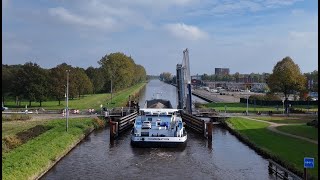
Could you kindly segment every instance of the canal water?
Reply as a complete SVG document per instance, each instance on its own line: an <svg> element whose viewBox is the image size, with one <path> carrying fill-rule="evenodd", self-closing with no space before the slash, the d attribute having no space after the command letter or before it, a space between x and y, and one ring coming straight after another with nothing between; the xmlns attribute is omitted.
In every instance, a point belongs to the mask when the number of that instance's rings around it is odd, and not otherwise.
<svg viewBox="0 0 320 180"><path fill-rule="evenodd" d="M268 174L268 161L247 146L242 143L234 136L224 129L215 125L213 129L213 139L209 142L200 135L188 131L188 141L186 147L177 149L173 148L133 148L130 144L130 133L129 131L113 142L110 142L109 133L109 127L103 130L95 131L84 140L59 162L47 173L41 179L123 179L193 179L197 180L202 179L219 179L223 180L238 179L248 180L249 179L275 179ZM156 93L162 92L162 98L169 99L172 101L172 105L176 107L176 90L173 86L163 83L158 80L152 80L147 85L140 97L140 103L144 103L146 98L150 99L156 91Z"/></svg>

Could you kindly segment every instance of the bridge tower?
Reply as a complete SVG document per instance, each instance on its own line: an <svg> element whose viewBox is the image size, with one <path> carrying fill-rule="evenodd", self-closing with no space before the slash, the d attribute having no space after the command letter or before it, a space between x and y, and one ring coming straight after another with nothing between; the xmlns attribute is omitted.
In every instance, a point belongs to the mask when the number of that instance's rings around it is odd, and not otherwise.
<svg viewBox="0 0 320 180"><path fill-rule="evenodd" d="M177 64L177 78L178 102L178 108L182 108L182 109L186 108L187 112L192 115L192 111L191 86L190 68L189 63L189 54L188 49L185 49L183 52L183 59L182 64Z"/></svg>
<svg viewBox="0 0 320 180"><path fill-rule="evenodd" d="M184 71L182 65L183 64L177 64L176 69L176 78L177 76L176 80L177 88L178 107L176 108L180 109L184 109L185 105L184 98L185 94L184 79Z"/></svg>

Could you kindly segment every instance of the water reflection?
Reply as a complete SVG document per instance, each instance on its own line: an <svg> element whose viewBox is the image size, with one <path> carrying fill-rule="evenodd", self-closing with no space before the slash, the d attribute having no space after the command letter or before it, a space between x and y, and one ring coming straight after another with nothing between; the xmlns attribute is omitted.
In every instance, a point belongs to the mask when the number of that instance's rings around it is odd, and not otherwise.
<svg viewBox="0 0 320 180"><path fill-rule="evenodd" d="M196 134L189 130L187 144L184 149L166 148L132 148L130 144L130 131L128 131L117 139L111 142L109 128L94 132L74 149L45 175L40 179L196 179L217 179L221 180L238 179L273 179L273 177L268 175L268 162L247 146L242 143L235 137L226 130L214 124L213 131L212 140L208 142L202 135ZM174 94L175 90L173 86L165 84L156 80L150 82L146 87L145 92L145 96L140 95L141 100L152 96L152 92L156 91L158 88L165 93L165 89L172 92L166 92L167 97L175 98Z"/></svg>
<svg viewBox="0 0 320 180"><path fill-rule="evenodd" d="M158 93L160 93L160 98L167 99L169 99L170 100L172 105L174 108L177 107L177 90L175 86L167 84L159 80L155 79L151 80L150 80L148 84L143 88L139 94L139 102L140 106L143 106L146 100L149 100L155 98L155 94ZM205 103L207 102L197 97L192 95L192 102L196 102Z"/></svg>

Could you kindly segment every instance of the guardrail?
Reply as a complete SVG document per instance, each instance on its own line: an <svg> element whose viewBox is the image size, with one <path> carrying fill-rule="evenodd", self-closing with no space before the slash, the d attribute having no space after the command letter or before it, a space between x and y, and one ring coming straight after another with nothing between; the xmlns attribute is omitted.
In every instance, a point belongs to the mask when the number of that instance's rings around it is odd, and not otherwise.
<svg viewBox="0 0 320 180"><path fill-rule="evenodd" d="M130 128L132 128L133 125L136 117L137 117L137 112L133 112L135 113L132 113L119 119L118 122L118 133L122 133Z"/></svg>
<svg viewBox="0 0 320 180"><path fill-rule="evenodd" d="M296 175L290 171L273 161L274 160L268 159L269 163L268 168L269 174L275 174L276 177L279 177L286 180L302 180L302 178Z"/></svg>
<svg viewBox="0 0 320 180"><path fill-rule="evenodd" d="M136 117L137 117L138 113L137 112L133 112L133 113L127 115L123 117L111 117L112 120L109 121L110 125L110 138L113 139L117 137L127 130L131 128L132 128L133 125Z"/></svg>
<svg viewBox="0 0 320 180"><path fill-rule="evenodd" d="M184 123L185 121L186 126L199 133L204 133L205 127L205 122L203 120L189 114L182 112L180 112L182 120L183 120Z"/></svg>
<svg viewBox="0 0 320 180"><path fill-rule="evenodd" d="M204 137L208 138L209 140L212 139L212 132L213 126L212 122L205 122L205 121L187 113L183 113L182 111L180 112L183 122L185 122L186 126L190 128L195 131L204 135Z"/></svg>

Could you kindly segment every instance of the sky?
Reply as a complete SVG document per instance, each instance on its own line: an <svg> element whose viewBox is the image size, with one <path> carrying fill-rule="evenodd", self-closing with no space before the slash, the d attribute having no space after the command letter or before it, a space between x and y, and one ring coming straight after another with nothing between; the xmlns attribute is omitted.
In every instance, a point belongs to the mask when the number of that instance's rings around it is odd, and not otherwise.
<svg viewBox="0 0 320 180"><path fill-rule="evenodd" d="M176 73L176 64L182 64L183 58L183 51L188 47L191 75L200 74L214 74L214 68L229 68L232 75L237 72L241 74L250 73L271 73L277 62L289 55L299 67L302 73L311 72L318 69L318 0L312 0L156 0L40 0L36 1L14 0L2 0L2 64L23 64L27 62L36 63L44 68L52 68L64 62L75 67L99 67L98 61L107 54L118 52L122 52L134 59L135 63L144 66L148 75L158 75L163 72Z"/></svg>

